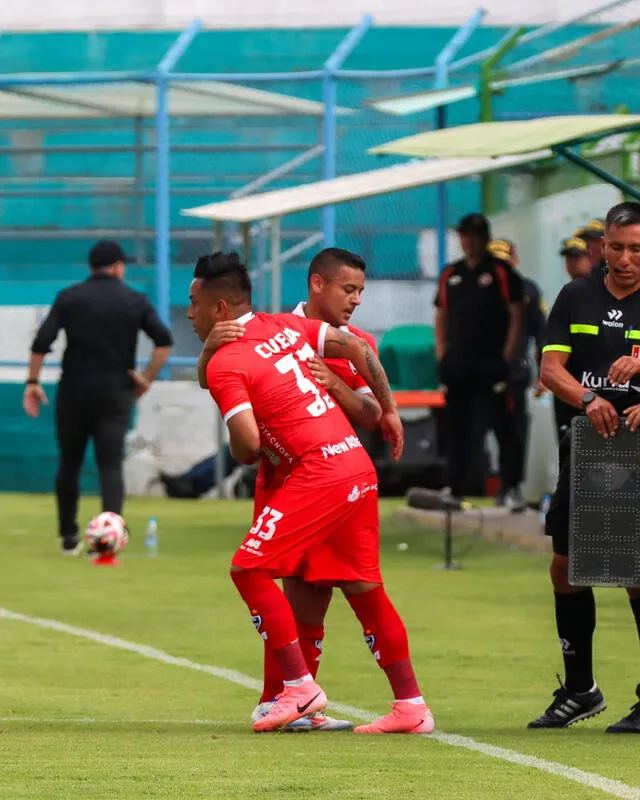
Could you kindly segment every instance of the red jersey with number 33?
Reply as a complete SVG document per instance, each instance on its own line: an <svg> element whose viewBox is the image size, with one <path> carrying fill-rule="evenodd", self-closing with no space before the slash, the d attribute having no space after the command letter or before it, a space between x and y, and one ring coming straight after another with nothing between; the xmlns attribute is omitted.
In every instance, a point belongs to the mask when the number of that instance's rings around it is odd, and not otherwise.
<svg viewBox="0 0 640 800"><path fill-rule="evenodd" d="M238 320L245 326L244 336L235 342L223 346L212 357L206 370L209 389L226 422L239 412L252 408L259 429L264 466L264 482L281 481L293 471L318 485L331 485L372 470L373 465L344 413L323 387L315 382L306 362L317 352L321 358L324 354L324 340L328 327L328 323L288 314L271 315L259 313L246 315Z"/></svg>

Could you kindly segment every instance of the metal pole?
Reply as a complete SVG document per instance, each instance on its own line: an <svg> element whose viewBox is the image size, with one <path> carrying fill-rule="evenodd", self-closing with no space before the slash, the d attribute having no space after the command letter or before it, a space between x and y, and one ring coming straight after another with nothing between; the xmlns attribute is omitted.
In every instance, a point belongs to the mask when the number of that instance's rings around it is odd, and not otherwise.
<svg viewBox="0 0 640 800"><path fill-rule="evenodd" d="M479 8L473 14L460 28L442 50L435 60L436 74L434 88L441 89L446 87L449 82L449 66L455 56L468 40L480 24L486 13L484 9ZM447 188L445 182L437 184L436 227L438 271L442 271L447 261ZM436 127L441 130L447 126L446 111L446 105L436 107Z"/></svg>
<svg viewBox="0 0 640 800"><path fill-rule="evenodd" d="M279 313L281 310L281 272L280 249L280 220L277 216L271 219L271 313Z"/></svg>
<svg viewBox="0 0 640 800"><path fill-rule="evenodd" d="M632 197L637 201L640 201L640 189L626 183L622 180L611 174L585 159L565 146L554 146L552 150L578 166L619 189L623 193Z"/></svg>
<svg viewBox="0 0 640 800"><path fill-rule="evenodd" d="M157 79L156 138L156 274L158 313L165 324L170 324L170 163L168 91L168 81L164 76Z"/></svg>
<svg viewBox="0 0 640 800"><path fill-rule="evenodd" d="M481 104L481 111L480 118L481 122L489 122L493 120L492 103L492 80L494 76L494 71L503 57L516 46L525 29L524 27L520 26L503 39L496 51L482 63L480 71L480 85L479 92ZM495 212L495 206L493 192L495 183L491 175L485 174L481 178L482 192L482 205L483 213L487 216Z"/></svg>
<svg viewBox="0 0 640 800"><path fill-rule="evenodd" d="M144 169L144 119L138 115L135 119L135 127L134 131L135 137L134 151L135 167L134 190L134 227L136 232L135 239L135 256L138 264L143 266L146 262L145 245L144 238L145 222Z"/></svg>
<svg viewBox="0 0 640 800"><path fill-rule="evenodd" d="M265 311L267 306L266 299L267 294L266 277L268 259L267 248L267 224L265 220L260 220L258 224L257 245L257 258L256 258L258 273L257 301L256 306L258 311Z"/></svg>
<svg viewBox="0 0 640 800"><path fill-rule="evenodd" d="M242 239L243 253L245 264L249 270L250 261L251 241L250 222L242 222Z"/></svg>
<svg viewBox="0 0 640 800"><path fill-rule="evenodd" d="M323 79L323 101L324 105L323 128L323 180L330 180L336 176L336 153L337 125L336 121L337 87L335 79L330 73L326 72ZM322 208L321 212L324 247L331 247L335 245L335 206L327 205Z"/></svg>
<svg viewBox="0 0 640 800"><path fill-rule="evenodd" d="M224 248L224 224L222 220L216 220L214 224L214 229L213 248L212 252L221 252Z"/></svg>
<svg viewBox="0 0 640 800"><path fill-rule="evenodd" d="M217 412L215 422L215 435L217 451L215 457L214 477L219 499L226 497L225 487L226 471L226 455L224 447L226 430L226 426L220 413ZM220 220L215 220L213 228L212 252L217 252L223 250L224 223Z"/></svg>
<svg viewBox="0 0 640 800"><path fill-rule="evenodd" d="M159 315L166 324L170 325L170 140L169 93L170 73L189 46L203 25L202 20L194 19L178 38L158 65L156 78L156 184L156 225L155 229L156 249L157 301ZM160 376L166 379L169 372L164 368Z"/></svg>
<svg viewBox="0 0 640 800"><path fill-rule="evenodd" d="M337 108L337 86L335 74L340 68L362 39L373 23L373 17L367 13L339 44L325 63L323 69L323 101L324 105L323 128L323 179L328 180L336 177L337 149L337 126L336 122ZM335 245L335 206L329 205L322 208L322 229L325 248Z"/></svg>

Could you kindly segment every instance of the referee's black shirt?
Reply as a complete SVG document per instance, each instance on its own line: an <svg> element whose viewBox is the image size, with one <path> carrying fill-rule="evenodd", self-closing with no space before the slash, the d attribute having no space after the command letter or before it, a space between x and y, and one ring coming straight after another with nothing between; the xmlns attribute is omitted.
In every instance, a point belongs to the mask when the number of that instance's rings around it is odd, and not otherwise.
<svg viewBox="0 0 640 800"><path fill-rule="evenodd" d="M94 386L103 389L129 389L134 385L127 371L135 368L137 336L141 330L148 335L156 347L169 347L173 343L170 331L162 322L144 294L133 290L116 277L95 272L88 279L59 292L46 318L40 327L30 350L37 355L48 353L60 330L66 331L67 344L63 358L61 384L81 387Z"/></svg>
<svg viewBox="0 0 640 800"><path fill-rule="evenodd" d="M569 357L565 368L587 391L591 391L611 402L619 413L640 402L640 374L620 386L611 386L607 377L610 366L621 356L632 356L640 358L640 291L618 300L605 288L603 272L599 271L572 281L562 289L555 302L548 318L546 340L543 352L555 351L568 353Z"/></svg>

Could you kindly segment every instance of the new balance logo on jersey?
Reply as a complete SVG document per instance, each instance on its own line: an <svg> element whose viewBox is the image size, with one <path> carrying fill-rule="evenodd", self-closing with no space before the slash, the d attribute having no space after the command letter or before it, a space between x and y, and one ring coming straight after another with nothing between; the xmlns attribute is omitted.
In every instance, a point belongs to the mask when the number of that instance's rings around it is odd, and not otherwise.
<svg viewBox="0 0 640 800"><path fill-rule="evenodd" d="M623 317L623 312L618 309L612 309L607 312L608 320L602 320L603 326L620 328L623 327L623 323L619 321Z"/></svg>
<svg viewBox="0 0 640 800"><path fill-rule="evenodd" d="M625 383L616 385L610 384L607 376L596 376L591 372L584 371L582 375L581 384L586 388L594 390L628 391L630 387L630 381L626 381Z"/></svg>
<svg viewBox="0 0 640 800"><path fill-rule="evenodd" d="M343 440L333 444L329 444L321 447L322 454L325 459L337 455L362 447L361 443L357 436L353 435L349 435Z"/></svg>

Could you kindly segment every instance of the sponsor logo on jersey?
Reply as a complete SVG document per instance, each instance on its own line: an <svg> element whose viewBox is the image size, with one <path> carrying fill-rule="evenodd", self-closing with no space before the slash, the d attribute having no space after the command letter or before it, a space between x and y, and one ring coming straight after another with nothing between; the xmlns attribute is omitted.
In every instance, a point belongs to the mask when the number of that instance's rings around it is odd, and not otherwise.
<svg viewBox="0 0 640 800"><path fill-rule="evenodd" d="M487 287L491 285L493 281L493 277L491 273L485 273L487 272L481 274L478 278L478 284L483 287Z"/></svg>
<svg viewBox="0 0 640 800"><path fill-rule="evenodd" d="M591 372L583 371L581 382L583 387L593 390L628 391L630 387L630 381L617 385L612 385L609 381L607 376L596 376Z"/></svg>
<svg viewBox="0 0 640 800"><path fill-rule="evenodd" d="M602 320L602 325L609 327L614 327L619 328L623 327L623 323L619 321L623 315L622 311L618 309L612 309L607 312L608 320Z"/></svg>
<svg viewBox="0 0 640 800"><path fill-rule="evenodd" d="M354 375L357 375L357 370L353 364L353 363L349 361L348 363L351 370Z"/></svg>
<svg viewBox="0 0 640 800"><path fill-rule="evenodd" d="M346 498L348 502L353 502L357 501L360 497L360 489L356 484Z"/></svg>
<svg viewBox="0 0 640 800"><path fill-rule="evenodd" d="M461 283L462 281L462 277L458 275L453 275L447 279L447 284L451 286L455 286Z"/></svg>
<svg viewBox="0 0 640 800"><path fill-rule="evenodd" d="M640 345L633 345L631 351L631 356L635 358L640 358Z"/></svg>
<svg viewBox="0 0 640 800"><path fill-rule="evenodd" d="M339 442L325 445L321 448L322 455L325 459L348 452L348 451L363 447L357 436L353 435L349 435Z"/></svg>
<svg viewBox="0 0 640 800"><path fill-rule="evenodd" d="M258 422L258 426L261 439L263 443L261 449L263 453L275 466L279 466L283 459L287 461L291 464L293 463L293 458L287 450L266 427L263 422Z"/></svg>

